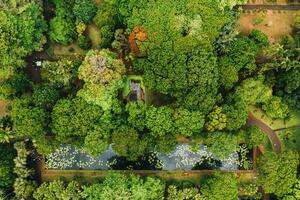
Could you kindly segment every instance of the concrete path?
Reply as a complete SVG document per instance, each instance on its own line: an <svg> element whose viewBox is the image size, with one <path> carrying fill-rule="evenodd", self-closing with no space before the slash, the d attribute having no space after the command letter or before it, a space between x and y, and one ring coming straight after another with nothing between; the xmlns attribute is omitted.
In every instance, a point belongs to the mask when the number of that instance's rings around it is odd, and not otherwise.
<svg viewBox="0 0 300 200"><path fill-rule="evenodd" d="M259 119L255 118L255 116L251 113L250 113L247 121L247 125L254 125L258 127L264 131L268 136L271 142L274 152L278 153L277 154L281 153L281 142L278 136L274 130L273 130L266 124Z"/></svg>

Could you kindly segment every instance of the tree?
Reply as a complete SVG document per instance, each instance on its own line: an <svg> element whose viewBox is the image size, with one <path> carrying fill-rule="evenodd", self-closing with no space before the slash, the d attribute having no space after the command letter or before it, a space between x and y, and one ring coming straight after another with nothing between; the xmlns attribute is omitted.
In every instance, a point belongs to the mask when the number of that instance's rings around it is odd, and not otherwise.
<svg viewBox="0 0 300 200"><path fill-rule="evenodd" d="M103 113L102 107L95 105L89 104L80 98L75 98L73 99L62 99L58 101L54 107L51 115L52 119L52 131L56 137L59 141L66 142L66 139L76 136L81 136L85 137L89 132L95 130L95 127L100 124L101 117Z"/></svg>
<svg viewBox="0 0 300 200"><path fill-rule="evenodd" d="M113 52L104 49L104 50L99 51L93 50L91 50L87 53L85 58L82 64L79 68L79 78L85 81L85 83L95 85L103 85L105 86L113 84L115 81L119 81L122 79L125 72L125 67L121 60L117 59L115 54Z"/></svg>
<svg viewBox="0 0 300 200"><path fill-rule="evenodd" d="M142 199L146 200L157 199L163 199L164 195L165 185L161 180L154 178L148 177L144 180L137 176L132 175L128 177L122 174L112 173L105 177L105 180L101 183L95 184L89 187L85 187L83 192L84 196L87 200L95 200L99 199L103 200L120 199L131 199L135 200Z"/></svg>
<svg viewBox="0 0 300 200"><path fill-rule="evenodd" d="M65 86L65 87L69 87L72 82L77 79L77 76L78 68L80 64L81 63L76 60L71 60L67 58L53 62L47 61L43 62L41 70L41 75L42 79L51 83L56 84L61 84Z"/></svg>
<svg viewBox="0 0 300 200"><path fill-rule="evenodd" d="M228 97L226 104L223 105L223 111L226 116L227 120L227 122L226 129L232 131L232 130L236 130L245 125L248 117L248 106L240 97L233 95Z"/></svg>
<svg viewBox="0 0 300 200"><path fill-rule="evenodd" d="M297 12L297 13L294 19L293 26L296 30L300 30L300 12Z"/></svg>
<svg viewBox="0 0 300 200"><path fill-rule="evenodd" d="M76 17L77 22L82 22L87 23L91 22L91 21L96 13L97 9L94 1L92 0L75 0L74 6L73 9L74 16Z"/></svg>
<svg viewBox="0 0 300 200"><path fill-rule="evenodd" d="M268 138L266 134L259 128L255 126L252 126L246 129L247 139L248 140L247 143L249 143L253 145L253 146L257 146L261 144L265 144L268 140Z"/></svg>
<svg viewBox="0 0 300 200"><path fill-rule="evenodd" d="M299 164L299 157L298 153L290 150L286 150L280 155L278 155L273 152L267 152L261 156L258 160L257 164L257 168L259 175L259 181L262 185L265 192L269 193L273 193L279 197L282 197L289 192L292 187L295 183L297 179L296 174L297 176L297 168Z"/></svg>
<svg viewBox="0 0 300 200"><path fill-rule="evenodd" d="M295 200L300 199L300 180L298 179L297 181L291 189L289 193L290 194L285 195L283 198L283 200Z"/></svg>
<svg viewBox="0 0 300 200"><path fill-rule="evenodd" d="M269 40L267 35L261 31L259 30L254 29L254 31L253 29L249 35L249 38L255 42L257 46L261 48L264 47L268 46L269 44Z"/></svg>
<svg viewBox="0 0 300 200"><path fill-rule="evenodd" d="M180 200L205 200L202 197L198 188L185 188L181 189L176 187L175 185L170 185L169 187L168 185L167 193L168 191L167 198L165 199L170 200L175 200L173 199Z"/></svg>
<svg viewBox="0 0 300 200"><path fill-rule="evenodd" d="M223 130L225 128L226 128L227 116L223 113L222 108L223 107L215 106L213 111L208 115L208 122L206 124L206 129L211 132Z"/></svg>
<svg viewBox="0 0 300 200"><path fill-rule="evenodd" d="M126 108L125 108L128 114L127 120L129 124L129 125L140 131L141 131L145 128L146 118L146 107L145 103L141 101L136 101L138 102L129 102L126 104Z"/></svg>
<svg viewBox="0 0 300 200"><path fill-rule="evenodd" d="M226 89L231 89L238 80L238 72L236 68L237 67L231 66L227 66L221 65L220 68L220 81L222 86Z"/></svg>
<svg viewBox="0 0 300 200"><path fill-rule="evenodd" d="M199 134L201 131L203 127L204 123L204 117L202 113L197 111L190 111L186 109L183 109L179 108L174 111L174 125L176 129L176 133L186 136L191 136L194 134Z"/></svg>
<svg viewBox="0 0 300 200"><path fill-rule="evenodd" d="M114 130L111 137L111 141L113 145L112 147L113 149L118 155L126 157L130 160L135 160L140 156L141 156L145 153L147 146L147 142L141 138L140 138L138 133L133 129L125 126L121 126L123 127L120 127L116 130Z"/></svg>
<svg viewBox="0 0 300 200"><path fill-rule="evenodd" d="M118 91L123 85L123 78L125 71L125 67L122 61L116 58L116 54L108 50L105 49L100 51L96 50L92 50L87 53L85 58L82 64L79 68L79 78L85 81L85 84L82 90L79 91L77 95L85 99L87 102L101 106L105 110L109 110L113 109L115 110L120 110L118 104L119 101L117 97Z"/></svg>
<svg viewBox="0 0 300 200"><path fill-rule="evenodd" d="M76 35L75 26L72 21L59 16L55 16L50 22L50 37L51 41L65 45L67 45L71 43L75 37Z"/></svg>
<svg viewBox="0 0 300 200"><path fill-rule="evenodd" d="M101 6L102 7L99 7L97 12L93 20L96 25L100 30L101 34L101 42L100 46L103 48L108 48L113 39L114 33L114 28L115 30L117 23L118 25L117 14L118 14L117 10L117 6L111 3L107 2L103 2Z"/></svg>
<svg viewBox="0 0 300 200"><path fill-rule="evenodd" d="M264 103L270 99L272 95L272 89L268 86L264 84L264 77L260 77L256 78L250 78L243 81L241 85L236 88L235 95L240 97L247 105L253 104Z"/></svg>
<svg viewBox="0 0 300 200"><path fill-rule="evenodd" d="M17 152L17 156L14 160L15 165L14 168L14 172L17 176L14 183L13 188L14 186L14 192L17 199L26 199L30 198L37 185L37 184L33 179L32 181L32 176L35 172L31 169L27 168L27 160L30 153L30 152L26 147L26 146L25 142L21 141L22 142L15 142L14 146Z"/></svg>
<svg viewBox="0 0 300 200"><path fill-rule="evenodd" d="M37 107L35 107L30 98L31 97L22 97L24 98L15 99L12 103L11 118L13 122L13 130L16 132L17 136L33 138L31 139L37 139L46 136L47 115L45 111L41 108Z"/></svg>
<svg viewBox="0 0 300 200"><path fill-rule="evenodd" d="M284 119L288 116L289 112L289 110L288 105L282 102L281 98L277 97L278 96L273 96L264 104L263 104L262 108L266 113L268 116L274 119Z"/></svg>
<svg viewBox="0 0 300 200"><path fill-rule="evenodd" d="M59 180L55 180L49 183L45 182L40 186L37 189L34 193L33 196L36 200L78 200L82 199L81 192L81 187L78 182L72 181L67 184Z"/></svg>
<svg viewBox="0 0 300 200"><path fill-rule="evenodd" d="M256 69L256 59L255 59L258 52L258 48L254 41L253 41L247 37L243 36L244 37L239 37L228 46L224 55L219 58L219 65L222 66L227 67L234 66L238 72L243 69L243 70L250 71L250 72Z"/></svg>
<svg viewBox="0 0 300 200"><path fill-rule="evenodd" d="M204 180L204 182L200 189L201 195L202 195L204 199L211 200L233 200L238 199L238 183L236 177L232 174L222 174L218 173ZM223 187L226 186L226 188Z"/></svg>
<svg viewBox="0 0 300 200"><path fill-rule="evenodd" d="M177 141L175 136L174 138L174 135L166 135L158 137L155 141L156 141L156 147L158 152L161 153L169 153L175 149L177 145Z"/></svg>
<svg viewBox="0 0 300 200"><path fill-rule="evenodd" d="M36 106L44 108L48 110L52 109L52 108L55 104L60 98L62 93L61 88L62 87L58 84L53 84L45 83L47 84L40 85L36 85L33 92L32 97L33 101Z"/></svg>
<svg viewBox="0 0 300 200"><path fill-rule="evenodd" d="M214 132L209 134L206 140L206 143L209 151L213 153L216 157L220 159L224 159L230 155L230 154L235 152L237 150L238 144L237 137L231 133L225 132Z"/></svg>
<svg viewBox="0 0 300 200"><path fill-rule="evenodd" d="M0 188L7 188L11 187L14 181L13 168L13 159L15 155L15 154L12 149L11 146L4 144L0 144L0 154L1 158L0 163Z"/></svg>
<svg viewBox="0 0 300 200"><path fill-rule="evenodd" d="M168 107L164 106L156 108L157 107L151 106L147 108L146 115L146 124L147 128L151 131L150 133L154 136L161 136L165 135L174 131L174 124L172 116L172 110Z"/></svg>
<svg viewBox="0 0 300 200"><path fill-rule="evenodd" d="M101 128L96 128L95 130L88 132L87 136L85 137L84 146L87 152L96 157L97 156L104 152L104 151L108 149L109 143L109 139L110 133L107 131Z"/></svg>

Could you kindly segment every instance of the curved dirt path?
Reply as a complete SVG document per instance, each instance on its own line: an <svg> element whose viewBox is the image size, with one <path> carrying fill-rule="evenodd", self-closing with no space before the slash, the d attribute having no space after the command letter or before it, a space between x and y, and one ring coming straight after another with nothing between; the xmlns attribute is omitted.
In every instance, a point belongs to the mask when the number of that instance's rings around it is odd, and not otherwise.
<svg viewBox="0 0 300 200"><path fill-rule="evenodd" d="M277 154L281 153L281 142L278 136L274 130L273 130L266 124L260 120L256 118L255 117L252 113L250 113L247 121L247 125L255 125L261 129L267 134L269 139L270 139L274 152L278 153Z"/></svg>
<svg viewBox="0 0 300 200"><path fill-rule="evenodd" d="M300 5L253 5L255 4L251 5L248 4L244 5L240 5L238 6L244 9L250 10L254 9L258 9L275 10L288 10L295 11L300 10Z"/></svg>

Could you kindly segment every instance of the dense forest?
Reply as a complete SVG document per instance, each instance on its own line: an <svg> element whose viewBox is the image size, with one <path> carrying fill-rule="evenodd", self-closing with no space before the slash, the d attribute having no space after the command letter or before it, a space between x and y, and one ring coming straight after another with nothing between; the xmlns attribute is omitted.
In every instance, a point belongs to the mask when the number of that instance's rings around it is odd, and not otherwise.
<svg viewBox="0 0 300 200"><path fill-rule="evenodd" d="M0 98L7 103L6 115L0 117L0 199L69 200L73 199L104 200L122 199L215 200L254 199L261 199L261 189L275 199L294 200L300 199L299 158L300 142L296 131L288 131L282 143L282 152L274 152L267 136L261 129L247 122L251 105L260 110L270 119L284 121L292 118L300 109L300 12L294 17L293 32L275 43L269 41L268 35L254 28L248 35L237 33L236 28L242 10L237 5L247 3L241 0L106 0L99 2L91 0L6 0L0 2ZM188 181L167 181L157 177L131 175L127 176L113 172L93 185L76 177L72 180L57 179L53 181L40 183L34 168L36 160L43 159L63 145L71 145L83 149L92 156L99 156L111 146L114 153L130 162L134 162L150 152L169 153L175 150L183 138L193 150L204 144L217 158L225 158L242 146L250 150L262 145L266 149L257 159L254 181L242 184L235 173L225 173L219 170L205 176L195 184ZM73 48L64 55L56 56L54 45L64 46L75 45L82 52L77 54ZM91 26L95 26L101 37L98 45L88 35ZM130 89L137 83L140 87L132 100ZM247 161L243 165L245 169L251 168L252 163Z"/></svg>

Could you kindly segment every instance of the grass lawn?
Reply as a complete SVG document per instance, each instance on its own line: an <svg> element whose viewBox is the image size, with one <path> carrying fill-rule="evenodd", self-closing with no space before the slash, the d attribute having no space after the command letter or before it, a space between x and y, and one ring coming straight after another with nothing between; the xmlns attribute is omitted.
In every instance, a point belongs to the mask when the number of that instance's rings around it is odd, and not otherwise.
<svg viewBox="0 0 300 200"><path fill-rule="evenodd" d="M92 170L47 170L42 172L42 182L46 182L56 180L60 177L62 180L69 181L76 180L82 183L95 183L107 176L112 171ZM153 176L158 177L166 181L174 182L179 181L188 181L193 183L199 185L202 178L213 173L212 171L207 171L203 170L199 171L193 170L195 171L180 171L182 170L174 171L154 171L147 170L143 171L115 171L120 172L128 175L133 173L138 175L145 176ZM241 173L236 173L239 183L249 182L255 178L255 173L251 171L246 171Z"/></svg>
<svg viewBox="0 0 300 200"><path fill-rule="evenodd" d="M53 54L54 57L68 56L81 55L85 55L86 51L85 51L78 47L79 46L75 43L73 43L67 46L62 45L58 44L51 44L49 49L52 51L49 53Z"/></svg>
<svg viewBox="0 0 300 200"><path fill-rule="evenodd" d="M276 132L280 138L282 142L282 147L284 151L285 148L300 151L300 127L298 128L294 128L278 131Z"/></svg>
<svg viewBox="0 0 300 200"><path fill-rule="evenodd" d="M256 29L260 30L266 34L269 38L270 42L275 42L279 40L283 35L290 34L292 31L292 25L294 17L296 13L296 11L285 11L267 10L261 11L249 10L245 10L241 15L238 26L238 31L242 33L243 34L247 35L252 31L250 30ZM255 23L256 20L256 22L260 21L260 23Z"/></svg>
<svg viewBox="0 0 300 200"><path fill-rule="evenodd" d="M87 26L87 35L91 40L92 44L92 48L96 49L100 47L101 39L101 35L100 30L96 26L95 24L91 24Z"/></svg>
<svg viewBox="0 0 300 200"><path fill-rule="evenodd" d="M300 126L300 112L291 112L292 116L290 119L286 120L279 120L281 119L274 120L266 115L261 109L254 106L250 106L249 111L252 112L255 117L260 119L262 121L268 125L274 130L289 128L297 126Z"/></svg>

